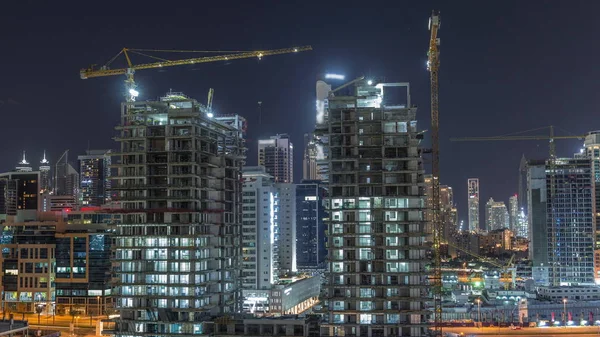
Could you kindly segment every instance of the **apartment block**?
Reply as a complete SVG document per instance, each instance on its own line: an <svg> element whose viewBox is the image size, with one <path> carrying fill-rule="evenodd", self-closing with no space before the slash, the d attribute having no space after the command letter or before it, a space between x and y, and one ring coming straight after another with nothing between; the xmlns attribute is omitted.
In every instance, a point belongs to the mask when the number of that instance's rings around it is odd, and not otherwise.
<svg viewBox="0 0 600 337"><path fill-rule="evenodd" d="M320 137L326 156L324 164L328 166L328 193L326 206L330 216L327 221L329 258L325 297L326 314L321 327L321 336L426 336L430 312L425 303L430 300L425 266L430 262L425 244L425 203L424 172L419 144L421 136L417 129L416 107L411 105L409 83L383 83L370 80L358 79L329 92L327 109L318 112L316 132ZM386 89L403 93L398 103L385 96Z"/></svg>
<svg viewBox="0 0 600 337"><path fill-rule="evenodd" d="M170 92L156 101L127 102L121 104L121 123L115 128L120 134L115 138L120 144L113 167L118 170L112 187L116 200L121 205L122 223L116 226L114 260L117 280L115 299L120 316L112 332L117 336L184 336L203 333L205 319L214 315L227 315L241 310L241 284L242 170L245 158L244 132L235 121L242 121L242 117L219 121L199 102L181 93Z"/></svg>
<svg viewBox="0 0 600 337"><path fill-rule="evenodd" d="M242 255L243 259L242 284L243 289L270 289L278 280L279 276L296 270L296 251L295 185L275 182L273 177L267 173L263 166L245 167L243 171L243 202L242 215L243 219L242 228Z"/></svg>

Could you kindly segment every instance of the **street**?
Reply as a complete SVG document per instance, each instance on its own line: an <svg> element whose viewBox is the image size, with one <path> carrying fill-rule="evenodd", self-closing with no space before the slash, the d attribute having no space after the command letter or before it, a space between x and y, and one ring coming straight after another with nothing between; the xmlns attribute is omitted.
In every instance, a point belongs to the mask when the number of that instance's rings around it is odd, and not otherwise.
<svg viewBox="0 0 600 337"><path fill-rule="evenodd" d="M562 337L567 336L600 336L600 327L553 327L531 328L525 328L518 330L512 330L509 328L487 327L482 328L470 327L462 327L458 328L444 328L443 333L450 332L459 333L464 332L465 337L492 336L558 336Z"/></svg>

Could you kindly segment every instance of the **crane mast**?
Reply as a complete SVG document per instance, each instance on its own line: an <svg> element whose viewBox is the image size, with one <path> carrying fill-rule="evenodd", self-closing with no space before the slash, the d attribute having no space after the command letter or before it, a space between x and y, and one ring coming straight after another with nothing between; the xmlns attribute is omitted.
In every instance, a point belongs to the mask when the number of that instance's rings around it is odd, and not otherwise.
<svg viewBox="0 0 600 337"><path fill-rule="evenodd" d="M434 332L435 336L442 336L442 280L440 246L441 246L443 229L440 214L440 184L439 177L440 173L439 164L439 107L438 94L439 48L440 40L437 36L440 28L440 15L434 11L429 20L429 29L431 33L430 38L428 54L428 69L430 73L431 107L432 154L432 209L430 210L432 214L433 244L434 263L433 270L433 279L434 321Z"/></svg>

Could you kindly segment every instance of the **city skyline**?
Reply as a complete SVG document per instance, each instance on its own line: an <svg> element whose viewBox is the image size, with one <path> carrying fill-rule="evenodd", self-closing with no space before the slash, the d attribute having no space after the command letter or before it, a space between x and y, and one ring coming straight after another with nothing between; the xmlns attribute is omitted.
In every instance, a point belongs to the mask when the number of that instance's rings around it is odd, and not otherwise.
<svg viewBox="0 0 600 337"><path fill-rule="evenodd" d="M320 4L317 12L310 5L300 9L290 4L278 4L265 13L260 6L240 3L240 13L257 19L247 23L218 5L199 20L185 20L196 16L195 3L187 11L162 15L160 28L150 20L124 20L112 13L81 17L78 9L52 4L27 8L28 18L18 16L20 4L10 4L1 16L0 24L7 33L6 44L21 52L5 54L4 77L0 87L0 111L8 123L27 124L35 136L22 139L18 147L3 148L0 155L8 159L0 164L2 171L9 170L23 149L34 149L41 140L48 142L47 157L54 163L65 149L70 148L73 155L83 153L90 143L92 148L111 148L115 145L106 134L114 135L113 127L118 121L118 114L110 114L122 99L122 80L117 78L79 80L78 70L94 63L101 65L124 47L179 49L264 49L313 44L313 52L255 61L240 61L136 73L142 98L155 98L171 88L200 97L210 88L215 88L214 108L217 112L241 114L250 121L248 129L249 165L256 164L256 140L275 133L289 133L294 144L303 144L303 134L311 132L314 121L314 81L318 73L331 72L343 74L349 79L362 75L375 77L388 73L411 82L416 89L412 99L422 110L422 126L429 125L428 75L425 65L428 31L421 18L428 17L432 8L439 8L444 16L445 46L440 82L441 120L441 183L454 187L460 218L466 220L466 177L478 176L483 186L481 200L492 198L504 199L517 191L517 171L521 155L537 160L547 156L546 142L450 143L449 137L505 134L555 124L575 134L590 131L582 122L596 107L588 83L594 83L596 74L581 62L572 62L570 56L589 54L587 42L596 36L593 22L583 19L600 4L577 2L573 5L538 6L533 3L514 1L483 5L468 1L460 4L425 2L414 4L388 4L388 10L378 14L351 5L339 19L326 14L338 9L335 3ZM345 32L355 43L325 35L313 21ZM153 17L152 1L136 7L135 1L128 4L138 17ZM564 156L577 151L580 141L557 142L557 152ZM61 118L36 111L31 95L44 102L48 111L60 111ZM372 37L398 41L387 53ZM525 55L545 54L543 65L533 66ZM2 142L17 138L18 127L0 135ZM302 148L295 152L294 171L301 172ZM198 31L212 32L200 44L193 38ZM94 127L73 127L81 118L93 121ZM65 105L55 98L68 91L72 104ZM36 51L49 50L44 57L49 66L41 66ZM262 101L262 125L258 121L257 101ZM489 115L505 116L491 124ZM32 160L42 155L41 149L30 154ZM488 80L482 81L480 69L485 69ZM20 80L38 74L34 82ZM568 87L577 87L581 90L562 90ZM567 109L561 102L572 102ZM358 28L352 22L365 23Z"/></svg>

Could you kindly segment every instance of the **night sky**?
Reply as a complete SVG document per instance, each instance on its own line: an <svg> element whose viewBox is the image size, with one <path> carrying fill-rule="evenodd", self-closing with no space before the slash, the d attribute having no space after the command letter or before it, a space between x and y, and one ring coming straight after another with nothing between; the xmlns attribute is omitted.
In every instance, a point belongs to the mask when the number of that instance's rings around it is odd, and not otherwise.
<svg viewBox="0 0 600 337"><path fill-rule="evenodd" d="M278 133L290 133L295 144L295 179L301 179L302 135L314 126L315 82L318 73L333 72L352 78L362 75L382 78L391 82L411 82L412 102L418 105L420 129L429 129L429 75L425 67L429 35L427 24L432 8L440 10L442 15L440 89L441 146L441 182L453 186L460 219L466 220L466 178L480 177L482 205L490 196L507 202L509 196L517 192L517 172L521 155L537 159L548 155L546 142L512 142L450 143L449 137L501 135L553 124L561 128L558 134L580 134L597 128L599 97L596 87L600 72L597 61L600 26L594 15L600 10L600 1L347 1L131 1L111 2L59 1L34 1L4 2L0 11L0 113L2 117L0 132L0 171L13 169L23 149L27 151L30 162L38 163L45 148L52 163L67 148L73 160L87 148L113 148L124 78L119 76L80 80L79 70L92 64L102 65L123 48L219 50L258 50L313 45L312 52L267 57L260 61L252 59L140 71L135 76L143 99L154 99L172 89L204 101L209 87L215 88L214 107L219 113L239 113L249 119L248 164L256 164L256 139ZM560 141L557 146L559 155L568 156L582 147L579 141ZM263 124L258 123L257 101L263 101ZM144 62L148 59L138 58L133 61Z"/></svg>

